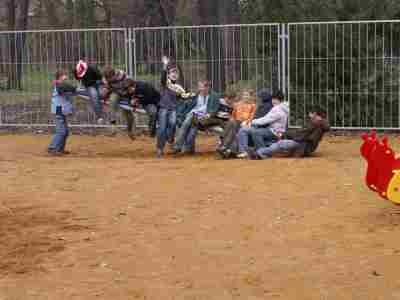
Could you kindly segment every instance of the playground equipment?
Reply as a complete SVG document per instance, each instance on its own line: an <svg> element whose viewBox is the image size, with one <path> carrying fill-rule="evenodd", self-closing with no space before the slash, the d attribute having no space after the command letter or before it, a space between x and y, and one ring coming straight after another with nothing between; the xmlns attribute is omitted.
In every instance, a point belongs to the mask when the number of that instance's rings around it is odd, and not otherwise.
<svg viewBox="0 0 400 300"><path fill-rule="evenodd" d="M379 139L376 134L374 130L369 134L362 134L363 143L360 148L361 155L367 160L367 171L365 181L369 189L379 194L383 198L391 201L396 204L400 204L400 159L389 146L388 139L387 137L383 137L381 141Z"/></svg>

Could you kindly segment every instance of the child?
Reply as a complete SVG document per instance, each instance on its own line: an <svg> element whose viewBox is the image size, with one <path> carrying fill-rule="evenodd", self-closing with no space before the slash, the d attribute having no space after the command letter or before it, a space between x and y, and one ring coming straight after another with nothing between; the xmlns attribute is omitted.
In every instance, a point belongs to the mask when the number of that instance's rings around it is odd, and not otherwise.
<svg viewBox="0 0 400 300"><path fill-rule="evenodd" d="M71 85L66 82L67 78L67 74L64 70L56 71L55 79L53 82L54 89L53 87L51 109L51 113L55 115L56 131L51 143L48 147L48 152L50 155L59 156L66 154L70 154L65 149L66 144L69 133L67 118L68 115L72 114L72 107L71 96L76 95L76 87Z"/></svg>
<svg viewBox="0 0 400 300"><path fill-rule="evenodd" d="M318 108L309 113L309 123L303 128L290 133L285 134L282 138L268 147L264 147L256 150L250 150L248 155L250 159L266 159L272 157L273 154L281 152L285 152L300 157L306 157L311 155L317 148L325 132L329 131L329 125L326 119L326 113L322 109Z"/></svg>
<svg viewBox="0 0 400 300"><path fill-rule="evenodd" d="M163 69L161 79L161 95L158 115L159 127L157 139L157 157L160 158L164 155L164 149L167 142L171 144L174 142L174 138L176 125L176 111L179 98L180 99L185 99L189 98L193 95L185 91L182 86L177 83L179 79L179 72L177 66L173 64L171 64L168 58L164 56L162 59L163 65Z"/></svg>
<svg viewBox="0 0 400 300"><path fill-rule="evenodd" d="M153 85L147 82L141 81L136 81L130 80L130 94L131 98L135 99L135 102L141 105L145 110L149 118L149 131L150 137L156 137L156 130L157 114L159 106L160 98L160 94Z"/></svg>
<svg viewBox="0 0 400 300"><path fill-rule="evenodd" d="M204 129L212 126L222 125L224 121L216 116L220 105L219 99L219 95L210 89L210 84L208 80L199 80L198 85L198 92L196 96L192 98L190 111L186 115L177 135L177 140L173 148L173 153L176 154L182 152L191 154L195 154L195 142L198 130L200 128Z"/></svg>
<svg viewBox="0 0 400 300"><path fill-rule="evenodd" d="M74 73L75 78L81 82L85 89L85 91L78 93L87 96L90 98L97 120L98 125L104 123L103 116L103 112L102 105L100 97L100 86L102 79L102 75L98 68L93 65L88 65L85 61L81 60L77 63Z"/></svg>
<svg viewBox="0 0 400 300"><path fill-rule="evenodd" d="M237 134L242 126L248 126L252 120L256 111L256 107L254 95L252 91L248 90L244 90L241 94L240 101L235 104L230 121L226 124L223 137L223 141L221 145L217 148L217 151L222 157L229 156L229 152L235 151L235 148L237 148L236 142L236 138Z"/></svg>
<svg viewBox="0 0 400 300"><path fill-rule="evenodd" d="M277 140L281 134L286 131L289 111L289 107L287 102L283 102L285 96L279 91L272 96L272 103L273 107L265 116L252 120L251 123L241 129L238 134L239 150L238 158L247 158L247 152L249 148L249 137L251 136L255 146L257 148L265 147L266 143L271 143Z"/></svg>
<svg viewBox="0 0 400 300"><path fill-rule="evenodd" d="M104 72L105 84L105 88L107 89L107 93L106 97L110 99L110 104L112 113L111 116L112 133L116 133L116 122L117 114L119 111L119 100L123 97L127 96L127 92L126 84L125 80L128 78L126 73L121 70L115 70L111 67L107 67Z"/></svg>

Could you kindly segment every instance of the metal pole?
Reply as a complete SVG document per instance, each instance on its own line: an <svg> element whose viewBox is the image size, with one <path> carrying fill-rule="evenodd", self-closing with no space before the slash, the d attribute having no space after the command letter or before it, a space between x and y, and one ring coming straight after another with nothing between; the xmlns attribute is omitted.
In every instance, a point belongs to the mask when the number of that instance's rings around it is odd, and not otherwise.
<svg viewBox="0 0 400 300"><path fill-rule="evenodd" d="M290 85L291 87L290 78L290 72L291 74L290 65L290 26L288 23L287 28L287 94L286 94L289 105L289 107L291 107L290 102ZM291 113L291 109L289 109L289 121L288 123L290 128L291 124L291 118L292 114Z"/></svg>
<svg viewBox="0 0 400 300"><path fill-rule="evenodd" d="M281 81L281 60L282 54L281 56L282 49L281 51L282 45L281 41L282 31L282 25L278 25L278 58L277 56L278 62L278 89L280 89L282 88Z"/></svg>
<svg viewBox="0 0 400 300"><path fill-rule="evenodd" d="M131 43L130 41L131 49L131 56L130 54L131 60L131 68L133 68L134 79L137 79L137 71L136 64L137 60L136 47L136 31L134 27L131 32ZM132 46L133 48L133 57L132 54Z"/></svg>

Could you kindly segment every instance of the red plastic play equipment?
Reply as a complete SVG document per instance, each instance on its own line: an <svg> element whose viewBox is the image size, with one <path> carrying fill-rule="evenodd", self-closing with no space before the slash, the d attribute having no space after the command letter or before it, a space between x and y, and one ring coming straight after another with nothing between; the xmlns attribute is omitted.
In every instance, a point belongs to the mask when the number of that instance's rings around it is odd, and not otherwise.
<svg viewBox="0 0 400 300"><path fill-rule="evenodd" d="M383 137L381 142L378 138L375 131L372 131L370 135L366 134L362 134L363 143L360 148L361 155L367 160L367 171L365 179L368 188L379 194L382 198L387 199L397 204L400 204L400 159L396 157L396 155L389 145L387 137Z"/></svg>

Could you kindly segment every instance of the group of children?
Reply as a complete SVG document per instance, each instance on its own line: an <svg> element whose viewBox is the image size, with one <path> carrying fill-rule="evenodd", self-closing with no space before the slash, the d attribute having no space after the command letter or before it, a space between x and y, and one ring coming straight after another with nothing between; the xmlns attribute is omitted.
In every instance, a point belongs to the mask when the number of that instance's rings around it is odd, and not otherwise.
<svg viewBox="0 0 400 300"><path fill-rule="evenodd" d="M149 132L151 137L157 137L156 154L158 158L163 158L167 144L171 144L171 152L176 155L180 153L187 153L191 154L195 152L195 142L199 131L220 129L217 150L222 159L236 158L245 159L263 159L271 157L274 153L283 152L300 156L308 156L316 149L324 133L330 129L323 109L315 108L309 114L309 119L304 129L288 132L287 128L289 109L288 103L284 101L284 96L279 90L273 94L265 88L256 94L251 90L243 90L238 96L231 93L222 98L210 88L210 83L206 80L199 80L197 93L188 93L179 82L180 76L179 68L166 57L162 57L161 91L159 91L149 83L132 79L125 72L108 67L101 73L96 66L88 64L84 61L79 61L74 71L75 78L81 82L83 88L78 89L67 82L67 73L59 70L53 83L52 112L55 116L56 132L47 151L53 155L63 155L68 154L65 147L69 132L67 118L72 112L71 96L79 95L89 97L99 125L104 123L103 104L108 101L111 109L111 124L114 129L116 125L116 116L120 109L120 101L126 101L134 108L142 106L149 116ZM132 132L133 120L132 110L121 110L127 122L128 134L131 138L135 138Z"/></svg>

